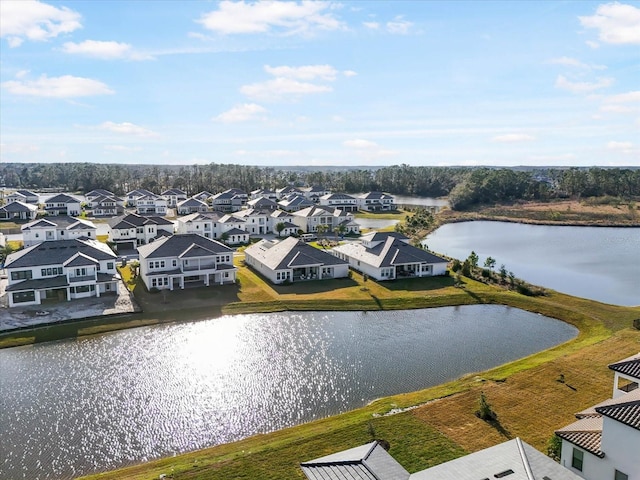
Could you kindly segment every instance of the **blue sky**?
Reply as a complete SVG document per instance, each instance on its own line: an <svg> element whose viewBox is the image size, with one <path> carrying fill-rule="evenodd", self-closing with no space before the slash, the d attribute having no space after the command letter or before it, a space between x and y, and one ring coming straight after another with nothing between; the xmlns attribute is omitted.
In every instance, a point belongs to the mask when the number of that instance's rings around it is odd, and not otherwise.
<svg viewBox="0 0 640 480"><path fill-rule="evenodd" d="M232 163L255 165L461 165L640 166L640 2L540 1L412 1L243 2L175 1L50 1L4 0L0 4L0 138L2 162L77 162L161 164Z"/></svg>

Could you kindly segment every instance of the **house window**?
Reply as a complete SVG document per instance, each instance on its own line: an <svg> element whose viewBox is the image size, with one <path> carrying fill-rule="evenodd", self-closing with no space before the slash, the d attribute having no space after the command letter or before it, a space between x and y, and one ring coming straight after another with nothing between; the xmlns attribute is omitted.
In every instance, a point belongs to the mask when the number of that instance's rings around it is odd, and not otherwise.
<svg viewBox="0 0 640 480"><path fill-rule="evenodd" d="M32 272L31 270L27 270L25 271L21 271L11 272L11 279L14 280L28 280L32 279Z"/></svg>
<svg viewBox="0 0 640 480"><path fill-rule="evenodd" d="M615 471L614 480L628 480L628 475L621 472L616 469Z"/></svg>
<svg viewBox="0 0 640 480"><path fill-rule="evenodd" d="M583 460L584 452L576 448L573 448L572 463L572 467L576 469L577 470L582 471L583 469Z"/></svg>
<svg viewBox="0 0 640 480"><path fill-rule="evenodd" d="M114 263L112 262L108 262L107 265L107 269L109 270L113 270L114 268Z"/></svg>
<svg viewBox="0 0 640 480"><path fill-rule="evenodd" d="M13 293L13 302L16 303L22 303L31 302L35 301L35 292L33 291L29 291L25 292L17 292Z"/></svg>

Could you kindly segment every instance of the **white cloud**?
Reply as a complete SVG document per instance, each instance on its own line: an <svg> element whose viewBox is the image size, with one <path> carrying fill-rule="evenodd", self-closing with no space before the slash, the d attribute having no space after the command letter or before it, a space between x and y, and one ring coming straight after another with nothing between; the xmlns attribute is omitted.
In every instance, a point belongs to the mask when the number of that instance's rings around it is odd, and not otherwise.
<svg viewBox="0 0 640 480"><path fill-rule="evenodd" d="M225 123L232 123L241 122L258 119L267 111L264 107L254 103L248 103L236 106L227 111L220 114L212 119L215 121L219 121Z"/></svg>
<svg viewBox="0 0 640 480"><path fill-rule="evenodd" d="M585 42L587 45L593 49L597 49L601 46L600 45L599 43L594 41L589 40Z"/></svg>
<svg viewBox="0 0 640 480"><path fill-rule="evenodd" d="M531 141L535 140L535 137L531 135L525 134L513 133L515 134L506 134L494 136L492 139L494 142L507 143L514 143Z"/></svg>
<svg viewBox="0 0 640 480"><path fill-rule="evenodd" d="M625 142L611 141L607 143L607 148L613 150L627 150L633 148L633 143L631 142Z"/></svg>
<svg viewBox="0 0 640 480"><path fill-rule="evenodd" d="M378 22L363 22L363 25L367 28L374 30L376 30L380 28L380 23Z"/></svg>
<svg viewBox="0 0 640 480"><path fill-rule="evenodd" d="M563 75L559 75L556 80L555 84L556 88L567 90L573 93L589 93L599 89L611 86L614 82L613 78L605 77L607 78L600 78L595 82L590 83L588 82L573 82L569 80Z"/></svg>
<svg viewBox="0 0 640 480"><path fill-rule="evenodd" d="M157 133L143 127L128 122L118 123L108 121L101 124L98 128L110 131L114 133L137 136L142 137L155 137L159 135Z"/></svg>
<svg viewBox="0 0 640 480"><path fill-rule="evenodd" d="M202 24L206 29L222 34L242 34L275 33L286 35L308 35L318 30L336 30L344 28L344 24L335 18L331 11L339 6L335 3L324 1L308 1L296 2L275 0L271 1L262 0L253 3L242 1L237 2L229 1L220 1L218 9L202 15L197 22Z"/></svg>
<svg viewBox="0 0 640 480"><path fill-rule="evenodd" d="M285 78L278 78L264 82L241 86L240 92L251 98L272 101L283 99L288 96L296 98L303 95L328 92L333 90L328 86L315 84L306 82L300 82L296 80Z"/></svg>
<svg viewBox="0 0 640 480"><path fill-rule="evenodd" d="M3 82L1 86L11 93L17 95L57 98L69 98L100 95L111 94L115 93L107 85L99 81L87 78L67 75L59 77L48 77L44 75L36 80L16 80Z"/></svg>
<svg viewBox="0 0 640 480"><path fill-rule="evenodd" d="M330 82L335 81L339 72L333 67L329 65L310 65L297 67L285 66L272 67L267 64L264 68L266 72L275 76L272 80L245 85L240 88L241 93L250 98L266 101L274 101L288 98L297 98L303 95L329 92L333 90L331 86L311 82L320 81ZM344 76L352 76L356 72L344 71Z"/></svg>
<svg viewBox="0 0 640 480"><path fill-rule="evenodd" d="M329 81L335 81L338 72L335 68L329 65L311 65L296 67L286 66L272 67L266 64L264 68L267 73L268 73L276 77L290 78L300 80L314 80L318 78Z"/></svg>
<svg viewBox="0 0 640 480"><path fill-rule="evenodd" d="M408 34L414 23L407 21L403 19L403 16L396 16L395 19L386 23L386 28L389 33L394 34L404 35Z"/></svg>
<svg viewBox="0 0 640 480"><path fill-rule="evenodd" d="M343 145L347 147L360 149L367 148L374 148L378 147L378 144L374 142L362 139L355 139L351 140L347 140L343 142Z"/></svg>
<svg viewBox="0 0 640 480"><path fill-rule="evenodd" d="M599 5L595 15L589 16L579 17L581 24L587 28L594 28L598 30L598 36L599 40L605 43L616 44L627 44L640 45L640 9L634 6L615 2Z"/></svg>
<svg viewBox="0 0 640 480"><path fill-rule="evenodd" d="M342 72L345 77L350 77L357 76L357 72L356 72L352 70L346 70Z"/></svg>
<svg viewBox="0 0 640 480"><path fill-rule="evenodd" d="M66 53L71 54L82 55L95 58L108 60L119 59L141 60L150 59L153 57L134 52L129 44L112 41L103 41L87 40L81 43L69 42L64 43L62 50Z"/></svg>
<svg viewBox="0 0 640 480"><path fill-rule="evenodd" d="M33 41L44 41L62 34L71 32L82 27L80 14L65 7L58 8L38 1L23 0L19 1L2 1L2 15L0 15L0 36L7 39L10 47L16 47L22 44L25 39Z"/></svg>
<svg viewBox="0 0 640 480"><path fill-rule="evenodd" d="M604 111L618 113L626 113L640 111L640 90L605 97L602 103L601 110Z"/></svg>
<svg viewBox="0 0 640 480"><path fill-rule="evenodd" d="M552 59L549 63L555 64L583 69L590 70L605 70L607 67L603 65L590 65L582 62L576 59L564 56L566 57L561 57Z"/></svg>

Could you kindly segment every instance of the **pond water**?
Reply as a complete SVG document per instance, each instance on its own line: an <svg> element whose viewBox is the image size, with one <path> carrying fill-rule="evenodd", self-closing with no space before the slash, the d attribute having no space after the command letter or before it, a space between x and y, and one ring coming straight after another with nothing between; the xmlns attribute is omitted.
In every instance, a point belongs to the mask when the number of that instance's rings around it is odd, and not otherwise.
<svg viewBox="0 0 640 480"><path fill-rule="evenodd" d="M214 319L132 329L92 337L0 350L1 445L0 479L64 479L243 438L356 408L382 396L425 388L470 372L481 371L572 339L578 332L572 326L546 317L502 306L479 305L404 311L368 312L316 312L226 316Z"/></svg>
<svg viewBox="0 0 640 480"><path fill-rule="evenodd" d="M577 296L607 303L630 306L640 305L640 228L576 227L531 225L497 222L479 221L443 225L422 242L431 250L462 260L466 259L473 250L480 256L480 267L489 255L496 260L496 270L503 264L518 277L532 283Z"/></svg>
<svg viewBox="0 0 640 480"><path fill-rule="evenodd" d="M396 225L401 220L393 219L382 219L360 218L356 217L355 221L361 228L374 229L380 229Z"/></svg>

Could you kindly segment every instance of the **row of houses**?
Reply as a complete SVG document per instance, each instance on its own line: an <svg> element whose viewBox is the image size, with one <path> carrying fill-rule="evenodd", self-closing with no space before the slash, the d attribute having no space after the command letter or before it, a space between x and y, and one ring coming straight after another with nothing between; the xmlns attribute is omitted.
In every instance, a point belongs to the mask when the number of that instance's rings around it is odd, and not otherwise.
<svg viewBox="0 0 640 480"><path fill-rule="evenodd" d="M87 208L95 217L110 217L123 214L126 208L133 208L137 214L163 216L167 214L169 208L174 208L179 216L194 213L204 213L209 211L236 212L246 209L258 209L283 210L289 212L300 211L316 205L335 208L346 212L365 211L389 211L396 208L393 197L381 192L369 192L361 195L353 196L341 193L331 193L321 187L311 187L307 189L299 189L295 187L286 187L278 190L258 189L249 194L239 189L234 188L215 194L204 191L190 198L181 189L170 189L159 195L145 189L136 189L126 194L124 198L118 197L112 192L102 189L92 190L85 195ZM35 220L38 211L39 195L27 190L19 190L7 196L7 204L0 208L0 220ZM44 201L44 210L48 216L63 215L78 216L82 211L82 201L75 197L65 194L58 194Z"/></svg>
<svg viewBox="0 0 640 480"><path fill-rule="evenodd" d="M308 480L358 479L363 480L486 480L503 478L513 480L640 480L640 353L608 366L615 373L613 397L577 414L578 421L555 432L562 440L560 464L518 438L494 446L411 474L387 452L382 443L376 441L301 463L300 468Z"/></svg>

